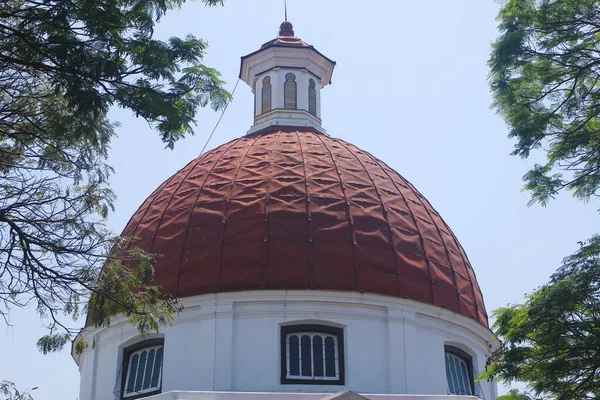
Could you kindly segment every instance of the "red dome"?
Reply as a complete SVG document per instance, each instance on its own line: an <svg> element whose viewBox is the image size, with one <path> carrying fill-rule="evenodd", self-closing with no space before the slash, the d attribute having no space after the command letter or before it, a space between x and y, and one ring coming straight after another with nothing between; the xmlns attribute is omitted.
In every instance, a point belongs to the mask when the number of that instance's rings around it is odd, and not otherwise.
<svg viewBox="0 0 600 400"><path fill-rule="evenodd" d="M157 261L155 281L168 293L180 297L220 292L271 289L301 290L306 289L358 291L411 299L445 308L473 319L486 327L488 322L481 292L466 254L450 229L425 198L405 179L378 159L350 144L307 129L299 128L255 134L231 141L197 158L162 184L142 205L130 220L122 235L136 238L134 245L144 250L164 255Z"/></svg>

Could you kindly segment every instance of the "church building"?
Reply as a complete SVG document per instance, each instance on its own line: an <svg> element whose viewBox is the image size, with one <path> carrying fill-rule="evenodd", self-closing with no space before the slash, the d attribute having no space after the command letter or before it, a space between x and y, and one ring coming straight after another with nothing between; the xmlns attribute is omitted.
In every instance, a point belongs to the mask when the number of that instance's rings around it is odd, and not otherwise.
<svg viewBox="0 0 600 400"><path fill-rule="evenodd" d="M254 91L254 123L246 134L203 154L161 184L135 212L121 235L135 239L128 245L161 255L155 266L155 283L184 306L172 325L161 327L160 332L143 335L123 318L116 318L108 328L85 327L79 335L95 345L73 355L81 373L80 400L130 400L144 398L156 400L423 400L494 399L497 395L495 382L475 381L498 342L490 330L482 294L468 257L450 227L414 186L381 160L322 129L321 90L330 83L336 63L296 36L291 23L284 21L277 37L241 59L240 77Z"/></svg>

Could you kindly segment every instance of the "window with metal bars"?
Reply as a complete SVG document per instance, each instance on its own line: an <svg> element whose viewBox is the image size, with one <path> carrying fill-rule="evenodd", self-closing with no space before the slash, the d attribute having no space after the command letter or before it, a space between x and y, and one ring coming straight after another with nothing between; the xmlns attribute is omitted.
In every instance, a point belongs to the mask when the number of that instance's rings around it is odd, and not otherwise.
<svg viewBox="0 0 600 400"><path fill-rule="evenodd" d="M319 325L294 325L292 326L282 326L281 331L281 349L282 353L281 384L321 384L344 385L344 355L343 332L341 328Z"/></svg>
<svg viewBox="0 0 600 400"><path fill-rule="evenodd" d="M311 115L316 116L317 116L317 108L316 101L317 103L316 89L316 85L315 80L311 78L309 81L308 98L308 110Z"/></svg>
<svg viewBox="0 0 600 400"><path fill-rule="evenodd" d="M270 78L271 77L267 76L262 80L261 99L261 113L263 113L267 112L271 110L271 89Z"/></svg>
<svg viewBox="0 0 600 400"><path fill-rule="evenodd" d="M474 395L473 366L472 361L472 357L462 350L452 346L445 346L445 357L446 371L448 386L448 394L463 395Z"/></svg>
<svg viewBox="0 0 600 400"><path fill-rule="evenodd" d="M284 92L284 109L297 109L297 91L296 76L292 73L288 73L285 75Z"/></svg>
<svg viewBox="0 0 600 400"><path fill-rule="evenodd" d="M163 346L163 339L153 339L132 345L124 351L121 399L134 399L148 396L160 393L162 384Z"/></svg>

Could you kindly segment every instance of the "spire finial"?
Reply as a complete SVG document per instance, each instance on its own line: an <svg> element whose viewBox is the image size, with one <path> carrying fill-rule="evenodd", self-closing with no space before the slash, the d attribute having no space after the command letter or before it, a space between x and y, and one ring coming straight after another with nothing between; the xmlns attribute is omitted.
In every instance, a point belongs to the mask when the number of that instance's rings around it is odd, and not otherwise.
<svg viewBox="0 0 600 400"><path fill-rule="evenodd" d="M284 15L285 19L284 21L280 26L279 37L294 37L293 25L288 21L287 8L287 0L284 0Z"/></svg>

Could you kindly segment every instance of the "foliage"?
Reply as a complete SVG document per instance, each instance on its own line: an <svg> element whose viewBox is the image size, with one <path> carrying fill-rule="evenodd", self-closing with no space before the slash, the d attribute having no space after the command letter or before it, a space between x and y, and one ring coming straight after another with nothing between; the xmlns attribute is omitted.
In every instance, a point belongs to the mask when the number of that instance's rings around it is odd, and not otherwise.
<svg viewBox="0 0 600 400"><path fill-rule="evenodd" d="M495 42L489 64L491 69L490 81L494 99L494 106L504 118L510 128L510 137L517 139L513 154L526 158L536 149L543 149L547 158L544 164L536 164L524 177L526 188L533 192L532 200L545 204L564 188L573 192L575 197L586 200L596 195L600 184L600 64L600 4L595 0L505 0L499 14L501 36Z"/></svg>
<svg viewBox="0 0 600 400"><path fill-rule="evenodd" d="M543 163L537 164L524 176L525 186L532 194L531 204L538 202L545 205L563 189L571 191L574 197L586 201L597 197L600 184L600 3L596 0L503 0L499 16L500 36L494 44L490 60L490 82L496 110L502 115L510 129L509 136L517 140L512 155L528 158L533 154L544 157ZM533 392L546 398L567 399L597 398L600 394L600 328L599 319L600 238L596 236L581 245L578 252L564 260L563 265L545 285L526 297L524 304L510 306L494 311L496 333L503 342L502 347L490 357L488 367L482 377L492 377L505 381L523 380ZM511 397L526 396L514 391Z"/></svg>
<svg viewBox="0 0 600 400"><path fill-rule="evenodd" d="M502 347L491 356L483 378L499 377L506 381L525 381L536 394L545 394L558 399L590 399L600 397L600 236L595 236L574 254L566 258L562 266L551 278L549 282L527 296L524 304L506 307L494 311L494 330L503 340Z"/></svg>
<svg viewBox="0 0 600 400"><path fill-rule="evenodd" d="M524 393L520 392L516 389L511 389L508 394L497 397L496 400L536 400L535 398L530 396L528 393Z"/></svg>
<svg viewBox="0 0 600 400"><path fill-rule="evenodd" d="M209 106L216 110L223 109L231 98L217 72L201 63L208 44L192 36L161 41L153 37L153 25L169 10L182 4L184 0L5 0L0 2L0 313L9 324L11 308L33 304L51 331L37 343L42 352L58 350L68 343L75 331L63 323L63 314L75 318L88 312L88 323L98 326L108 325L112 315L123 313L144 332L169 321L176 303L151 285L155 257L133 249L126 252L123 240L119 241L105 229L104 222L113 207L114 196L107 184L112 169L106 163L109 146L117 125L108 121L107 114L111 106L128 109L154 127L168 148L193 130L194 116L199 107ZM218 0L203 0L209 7L223 3Z"/></svg>
<svg viewBox="0 0 600 400"><path fill-rule="evenodd" d="M4 400L33 400L29 390L23 391L25 392L20 392L16 387L14 383L9 381L0 381L0 396L4 396L1 398ZM36 389L34 387L31 391Z"/></svg>

